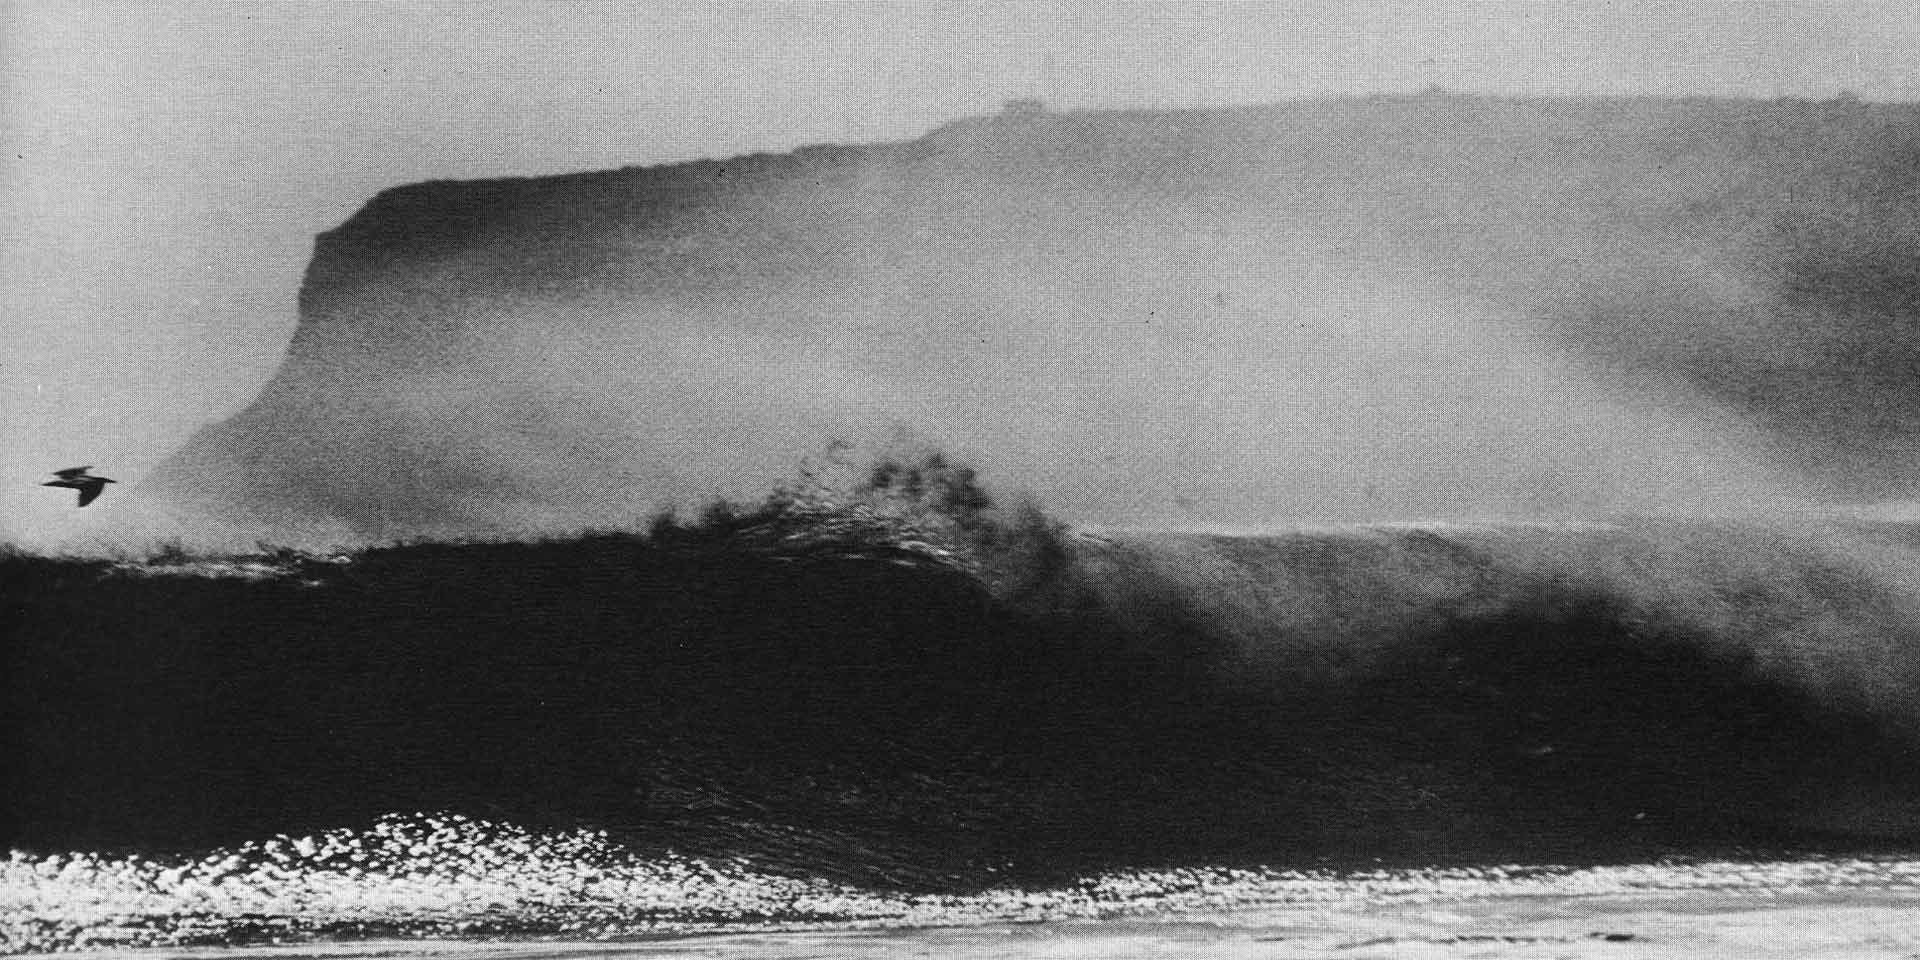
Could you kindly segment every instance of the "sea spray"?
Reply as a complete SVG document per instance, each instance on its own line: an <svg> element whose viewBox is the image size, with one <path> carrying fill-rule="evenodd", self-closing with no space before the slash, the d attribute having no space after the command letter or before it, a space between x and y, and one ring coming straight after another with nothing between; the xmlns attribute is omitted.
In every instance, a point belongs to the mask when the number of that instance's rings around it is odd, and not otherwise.
<svg viewBox="0 0 1920 960"><path fill-rule="evenodd" d="M245 412L206 429L123 498L100 503L103 534L245 545L260 537L314 547L408 538L529 537L623 524L663 505L753 496L832 436L871 440L901 424L950 448L1077 524L1158 528L1422 519L1602 520L1620 515L1769 517L1784 507L1914 494L1912 400L1915 153L1920 113L1913 105L1638 99L1552 100L1384 97L1213 111L1143 111L978 118L948 124L919 140L537 178L393 186L316 241L285 362Z"/></svg>
<svg viewBox="0 0 1920 960"><path fill-rule="evenodd" d="M852 481L655 524L651 535L613 532L527 542L410 543L332 556L122 563L0 556L9 616L8 727L25 787L8 795L11 844L38 851L129 847L160 853L366 821L393 810L440 809L539 827L604 829L638 855L744 856L778 874L920 890L1165 863L1463 862L1520 856L1601 859L1747 847L1897 846L1920 834L1912 711L1910 532L1889 524L1396 525L1251 536L1069 531L1031 510L999 508L952 460L902 457L852 470Z"/></svg>

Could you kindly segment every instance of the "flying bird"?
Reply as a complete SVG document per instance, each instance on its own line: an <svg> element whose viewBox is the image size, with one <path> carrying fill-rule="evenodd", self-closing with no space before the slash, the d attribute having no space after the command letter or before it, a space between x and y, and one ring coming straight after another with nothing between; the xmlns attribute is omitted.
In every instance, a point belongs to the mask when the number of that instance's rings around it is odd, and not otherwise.
<svg viewBox="0 0 1920 960"><path fill-rule="evenodd" d="M105 484L117 482L109 478L88 475L91 465L54 471L58 480L44 482L45 486L72 488L79 491L78 506L85 507L99 497L103 491Z"/></svg>

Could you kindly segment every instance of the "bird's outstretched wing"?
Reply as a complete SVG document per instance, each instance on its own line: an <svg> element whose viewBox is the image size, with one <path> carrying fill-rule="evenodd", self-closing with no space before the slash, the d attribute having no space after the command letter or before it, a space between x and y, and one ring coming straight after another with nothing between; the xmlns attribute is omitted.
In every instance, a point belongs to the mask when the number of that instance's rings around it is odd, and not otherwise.
<svg viewBox="0 0 1920 960"><path fill-rule="evenodd" d="M91 465L64 469L55 471L55 475L65 480L70 480L80 478L92 469Z"/></svg>
<svg viewBox="0 0 1920 960"><path fill-rule="evenodd" d="M105 482L96 482L79 489L78 506L85 507L99 497L104 490Z"/></svg>

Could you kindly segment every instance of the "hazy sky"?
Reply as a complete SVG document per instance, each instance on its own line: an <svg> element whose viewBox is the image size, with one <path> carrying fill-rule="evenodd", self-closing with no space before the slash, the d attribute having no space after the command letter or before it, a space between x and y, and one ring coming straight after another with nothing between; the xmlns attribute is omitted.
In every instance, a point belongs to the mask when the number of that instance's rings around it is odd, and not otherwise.
<svg viewBox="0 0 1920 960"><path fill-rule="evenodd" d="M429 178L528 175L789 149L806 143L904 138L1015 96L1041 96L1060 109L1238 104L1338 93L1413 91L1434 84L1461 91L1559 95L1625 93L1829 97L1844 89L1874 100L1920 100L1920 7L1905 0L1802 2L1578 2L933 4L929 3L124 3L0 0L0 128L6 165L0 200L0 540L46 541L75 529L71 493L35 486L50 469L89 463L124 482L136 481L198 427L238 411L271 373L295 321L293 298L315 234L336 225L380 188Z"/></svg>

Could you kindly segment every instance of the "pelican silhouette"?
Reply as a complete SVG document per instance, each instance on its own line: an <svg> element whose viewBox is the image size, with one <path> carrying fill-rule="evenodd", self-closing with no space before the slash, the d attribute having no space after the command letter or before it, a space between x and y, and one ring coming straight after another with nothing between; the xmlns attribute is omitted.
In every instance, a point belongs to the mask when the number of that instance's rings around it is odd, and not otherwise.
<svg viewBox="0 0 1920 960"><path fill-rule="evenodd" d="M78 506L85 507L99 497L103 491L105 484L117 482L113 479L89 475L91 465L54 471L59 479L42 483L46 486L71 488L78 490Z"/></svg>

